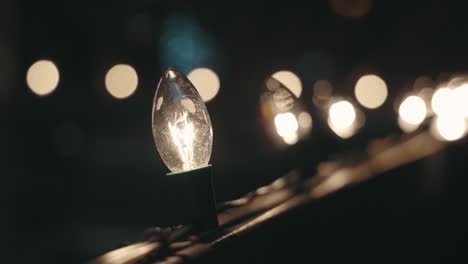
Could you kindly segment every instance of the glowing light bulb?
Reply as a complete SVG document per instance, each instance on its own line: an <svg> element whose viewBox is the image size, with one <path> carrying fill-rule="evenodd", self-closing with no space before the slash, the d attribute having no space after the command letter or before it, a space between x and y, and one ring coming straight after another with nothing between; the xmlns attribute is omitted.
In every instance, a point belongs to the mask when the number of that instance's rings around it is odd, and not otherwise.
<svg viewBox="0 0 468 264"><path fill-rule="evenodd" d="M153 137L158 151L162 159L168 168L173 172L178 172L191 170L207 166L211 155L213 138L212 128L210 118L206 107L201 97L191 82L181 73L175 69L169 68L163 75L158 85L153 104L152 127Z"/></svg>

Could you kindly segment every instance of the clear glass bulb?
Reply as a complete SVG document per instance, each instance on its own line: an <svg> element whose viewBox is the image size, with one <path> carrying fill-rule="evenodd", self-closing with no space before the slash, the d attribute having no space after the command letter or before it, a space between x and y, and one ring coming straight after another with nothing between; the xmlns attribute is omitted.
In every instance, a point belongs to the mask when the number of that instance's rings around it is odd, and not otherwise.
<svg viewBox="0 0 468 264"><path fill-rule="evenodd" d="M174 69L170 68L163 75L158 85L153 104L152 121L152 129L154 141L158 151L162 159L168 168L173 172L177 172L186 171L202 167L207 166L211 155L213 138L212 127L209 115L206 107L201 97L193 85L186 76Z"/></svg>

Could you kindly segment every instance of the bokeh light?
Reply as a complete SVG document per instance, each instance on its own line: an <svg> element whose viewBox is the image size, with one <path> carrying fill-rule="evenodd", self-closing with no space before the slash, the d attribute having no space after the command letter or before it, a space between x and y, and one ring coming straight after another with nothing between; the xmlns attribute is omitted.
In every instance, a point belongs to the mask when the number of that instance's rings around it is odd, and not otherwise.
<svg viewBox="0 0 468 264"><path fill-rule="evenodd" d="M183 72L188 72L192 69L201 65L212 65L216 63L218 57L214 39L210 33L206 29L202 27L194 17L181 13L168 15L162 25L161 32L159 33L161 65L163 69L170 67L176 68Z"/></svg>
<svg viewBox="0 0 468 264"><path fill-rule="evenodd" d="M285 113L281 113L276 115L274 119L276 130L279 136L281 136L285 142L286 143L290 145L297 143L298 139L298 137L297 132L299 127L298 122L294 114L290 113L291 112L287 112Z"/></svg>
<svg viewBox="0 0 468 264"><path fill-rule="evenodd" d="M50 94L56 89L59 82L59 72L57 67L52 61L46 60L39 60L30 66L27 72L26 80L27 84L31 90L36 94L40 96L44 96Z"/></svg>
<svg viewBox="0 0 468 264"><path fill-rule="evenodd" d="M426 117L427 113L427 110L425 102L420 97L416 96L409 96L400 104L399 111L399 115L403 121L413 125L418 125L422 123Z"/></svg>
<svg viewBox="0 0 468 264"><path fill-rule="evenodd" d="M107 91L114 97L120 99L126 98L133 94L137 88L138 82L138 78L137 74L135 70L132 66L125 64L119 64L112 67L107 73L105 77L105 83Z"/></svg>
<svg viewBox="0 0 468 264"><path fill-rule="evenodd" d="M456 102L456 98L454 98L454 95L452 89L444 87L436 90L433 95L431 102L432 111L438 115L449 115L454 113L457 111L456 106L454 103Z"/></svg>
<svg viewBox="0 0 468 264"><path fill-rule="evenodd" d="M463 116L464 117L468 117L468 84L463 84L458 87L454 89L453 94L454 92L454 97L456 101L456 104L458 108L459 114Z"/></svg>
<svg viewBox="0 0 468 264"><path fill-rule="evenodd" d="M196 88L205 103L213 99L217 94L219 90L220 86L220 81L217 74L212 70L208 68L196 68L191 71L188 75L189 79Z"/></svg>
<svg viewBox="0 0 468 264"><path fill-rule="evenodd" d="M290 71L278 71L271 76L279 81L285 86L298 98L299 98L302 92L302 84L300 79L297 75Z"/></svg>
<svg viewBox="0 0 468 264"><path fill-rule="evenodd" d="M319 106L324 104L324 103L328 102L333 92L333 87L331 83L327 80L318 80L314 83L313 90L313 102L314 104Z"/></svg>
<svg viewBox="0 0 468 264"><path fill-rule="evenodd" d="M454 115L452 116L438 116L436 117L431 131L435 137L441 140L449 141L453 141L457 140L461 138L465 135L466 131L466 121L462 116L458 115Z"/></svg>
<svg viewBox="0 0 468 264"><path fill-rule="evenodd" d="M416 78L413 84L413 90L418 91L419 91L425 88L432 88L434 87L434 83L432 79L428 76L425 76L423 75Z"/></svg>
<svg viewBox="0 0 468 264"><path fill-rule="evenodd" d="M406 122L400 115L398 118L398 125L403 132L409 133L415 131L419 126L419 124L413 124Z"/></svg>
<svg viewBox="0 0 468 264"><path fill-rule="evenodd" d="M331 105L329 111L328 124L335 134L342 138L348 138L354 135L356 131L355 120L356 122L356 111L353 105L349 101L343 100L334 103Z"/></svg>
<svg viewBox="0 0 468 264"><path fill-rule="evenodd" d="M312 126L312 118L310 114L306 112L300 112L298 116L298 122L301 127L306 128L311 128Z"/></svg>
<svg viewBox="0 0 468 264"><path fill-rule="evenodd" d="M330 107L329 112L329 116L330 120L334 127L340 129L345 128L351 126L354 122L356 118L356 113L354 108L352 104L346 100L342 100L332 104Z"/></svg>
<svg viewBox="0 0 468 264"><path fill-rule="evenodd" d="M379 76L375 75L365 75L360 78L356 84L355 89L355 95L358 102L365 107L372 109L377 108L382 105L385 101L387 97L388 93L386 84Z"/></svg>
<svg viewBox="0 0 468 264"><path fill-rule="evenodd" d="M367 15L370 10L372 6L372 0L329 0L330 4L331 7L336 14L340 16L347 17L361 17Z"/></svg>

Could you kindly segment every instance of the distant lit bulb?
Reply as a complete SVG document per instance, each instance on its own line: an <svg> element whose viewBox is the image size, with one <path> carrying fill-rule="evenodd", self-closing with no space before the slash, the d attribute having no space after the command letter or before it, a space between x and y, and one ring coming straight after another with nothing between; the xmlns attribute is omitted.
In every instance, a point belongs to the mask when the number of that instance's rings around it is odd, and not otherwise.
<svg viewBox="0 0 468 264"><path fill-rule="evenodd" d="M464 116L464 117L468 117L468 84L464 84L460 86L456 88L455 88L454 92L456 103L459 108L457 109L461 112L458 113Z"/></svg>
<svg viewBox="0 0 468 264"><path fill-rule="evenodd" d="M466 124L465 120L462 116L457 115L453 116L438 116L435 121L436 135L440 138L447 141L452 141L457 140L461 138L465 135L466 129Z"/></svg>
<svg viewBox="0 0 468 264"><path fill-rule="evenodd" d="M298 141L298 137L297 133L299 126L298 122L295 116L295 115L290 112L286 112L288 113L281 113L276 115L274 119L274 121L278 135L282 137L285 142L286 143L290 145L294 144Z"/></svg>
<svg viewBox="0 0 468 264"><path fill-rule="evenodd" d="M202 167L207 166L211 155L213 138L212 127L209 115L203 100L191 82L181 73L176 70L169 68L163 75L158 85L153 104L152 127L153 137L158 151L162 159L168 168L173 172L178 172L191 170Z"/></svg>
<svg viewBox="0 0 468 264"><path fill-rule="evenodd" d="M340 129L348 128L348 127L352 126L356 118L356 112L353 106L350 102L343 100L342 100L331 105L331 106L329 110L329 118L331 123L335 128Z"/></svg>
<svg viewBox="0 0 468 264"><path fill-rule="evenodd" d="M329 109L328 124L333 131L341 138L348 138L352 136L356 133L358 129L356 119L357 121L357 113L355 108L350 102L345 100L341 100L332 104Z"/></svg>
<svg viewBox="0 0 468 264"><path fill-rule="evenodd" d="M431 102L432 111L438 115L449 115L454 113L457 112L456 98L453 96L455 95L452 89L448 88L438 88L434 93Z"/></svg>
<svg viewBox="0 0 468 264"><path fill-rule="evenodd" d="M426 117L427 113L427 111L425 103L420 97L416 96L409 96L402 102L399 108L399 115L403 121L413 125L418 125L422 123Z"/></svg>

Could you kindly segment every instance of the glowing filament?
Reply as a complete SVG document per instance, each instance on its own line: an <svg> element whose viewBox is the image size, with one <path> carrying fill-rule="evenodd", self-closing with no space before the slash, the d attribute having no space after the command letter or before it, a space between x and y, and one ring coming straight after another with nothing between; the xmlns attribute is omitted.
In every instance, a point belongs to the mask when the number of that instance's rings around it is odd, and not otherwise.
<svg viewBox="0 0 468 264"><path fill-rule="evenodd" d="M183 169L186 170L192 169L193 165L193 141L195 134L193 124L189 121L188 117L188 113L184 110L183 114L174 113L174 123L169 122L168 125L172 140L177 147L180 156L183 163Z"/></svg>

